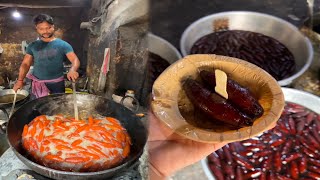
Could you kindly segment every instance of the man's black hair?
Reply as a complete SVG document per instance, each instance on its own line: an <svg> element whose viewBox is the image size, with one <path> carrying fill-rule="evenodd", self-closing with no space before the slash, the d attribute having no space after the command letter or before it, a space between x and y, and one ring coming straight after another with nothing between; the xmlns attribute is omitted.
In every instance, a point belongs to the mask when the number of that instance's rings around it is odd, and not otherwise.
<svg viewBox="0 0 320 180"><path fill-rule="evenodd" d="M35 16L33 20L33 23L36 25L40 24L38 23L46 22L52 25L54 24L53 19L52 17L46 14L40 14L36 16Z"/></svg>

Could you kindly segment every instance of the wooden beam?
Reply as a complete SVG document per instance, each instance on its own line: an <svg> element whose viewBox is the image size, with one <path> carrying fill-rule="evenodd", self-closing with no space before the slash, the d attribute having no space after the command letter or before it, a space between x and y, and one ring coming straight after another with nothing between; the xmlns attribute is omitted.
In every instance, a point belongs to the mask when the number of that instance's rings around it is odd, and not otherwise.
<svg viewBox="0 0 320 180"><path fill-rule="evenodd" d="M0 3L0 6L7 7L28 8L75 8L84 7L84 6L80 4L81 5L30 5L18 4L4 3Z"/></svg>
<svg viewBox="0 0 320 180"><path fill-rule="evenodd" d="M30 8L69 8L86 7L91 6L91 0L48 0L44 1L32 0L24 1L26 0L0 0L0 6L7 7L11 7Z"/></svg>

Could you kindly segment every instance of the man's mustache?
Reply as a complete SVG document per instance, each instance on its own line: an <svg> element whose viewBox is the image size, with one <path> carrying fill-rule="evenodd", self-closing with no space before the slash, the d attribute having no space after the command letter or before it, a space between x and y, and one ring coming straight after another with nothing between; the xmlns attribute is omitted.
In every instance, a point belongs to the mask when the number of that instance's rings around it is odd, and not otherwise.
<svg viewBox="0 0 320 180"><path fill-rule="evenodd" d="M47 35L48 37L49 38L53 36L53 33L44 33L46 34L41 34L41 37L45 38L47 38L43 36Z"/></svg>

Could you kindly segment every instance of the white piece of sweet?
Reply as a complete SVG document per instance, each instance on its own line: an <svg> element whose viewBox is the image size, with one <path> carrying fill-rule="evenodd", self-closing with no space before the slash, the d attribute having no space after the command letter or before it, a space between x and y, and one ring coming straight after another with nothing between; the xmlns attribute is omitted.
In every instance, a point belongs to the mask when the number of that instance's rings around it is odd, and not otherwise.
<svg viewBox="0 0 320 180"><path fill-rule="evenodd" d="M215 92L220 95L226 99L228 99L227 86L227 74L225 72L218 69L216 69L215 72L216 81Z"/></svg>

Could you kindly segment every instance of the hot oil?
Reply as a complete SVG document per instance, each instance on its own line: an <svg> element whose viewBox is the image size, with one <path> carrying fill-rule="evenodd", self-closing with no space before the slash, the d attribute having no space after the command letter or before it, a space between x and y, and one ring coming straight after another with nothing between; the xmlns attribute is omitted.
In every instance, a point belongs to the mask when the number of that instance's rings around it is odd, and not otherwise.
<svg viewBox="0 0 320 180"><path fill-rule="evenodd" d="M14 94L9 94L1 96L0 97L0 103L13 103L14 99ZM19 101L25 98L25 96L20 94L17 94L16 101Z"/></svg>
<svg viewBox="0 0 320 180"><path fill-rule="evenodd" d="M104 119L106 116L103 115L98 113L99 112L93 111L89 111L84 109L80 109L78 112L78 118L81 120L86 120L90 117L92 117L96 119ZM72 111L68 112L65 112L61 114L65 117L74 117L74 112Z"/></svg>

